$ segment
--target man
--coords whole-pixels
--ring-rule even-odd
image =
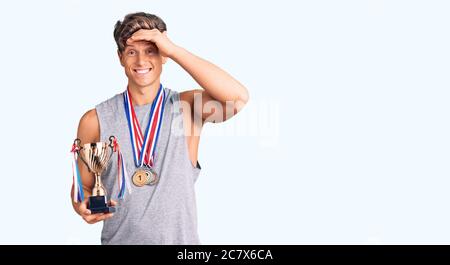
[[[83,115],[79,123],[77,135],[82,144],[103,141],[107,142],[110,135],[117,137],[129,177],[127,181],[129,193],[119,203],[115,200],[109,201],[110,205],[118,207],[117,212],[92,214],[88,207],[87,199],[81,202],[73,202],[74,209],[90,225],[104,220],[101,240],[103,244],[199,244],[194,185],[201,168],[197,160],[201,129],[206,122],[221,122],[230,118],[242,109],[250,97],[245,87],[224,71],[213,64],[198,57],[169,40],[165,23],[157,16],[141,12],[126,15],[123,22],[119,21],[115,24],[114,37],[118,47],[118,56],[128,79],[128,85],[125,91],[103,102]],[[160,80],[163,65],[170,58],[186,70],[203,89],[190,90],[179,93],[164,87]],[[110,160],[109,165],[101,176],[110,197],[117,198],[118,185],[115,179],[118,170]],[[86,198],[90,196],[94,183],[94,175],[78,160],[83,190]]]

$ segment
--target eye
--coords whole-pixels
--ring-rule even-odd
[[[153,54],[154,53],[153,49],[150,49],[146,52],[149,54]]]
[[[133,56],[137,53],[136,52],[135,50],[129,50],[127,53],[127,55],[132,56]]]

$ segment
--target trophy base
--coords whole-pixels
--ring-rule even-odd
[[[114,213],[115,211],[115,207],[109,206],[107,205],[105,196],[90,196],[89,199],[89,204],[88,208],[91,212],[92,214],[101,213]]]

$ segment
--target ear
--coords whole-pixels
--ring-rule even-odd
[[[120,62],[121,65],[124,66],[124,64],[122,60],[122,56],[123,57],[121,52],[120,52],[118,48],[117,52]]]

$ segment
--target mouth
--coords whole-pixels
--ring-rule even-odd
[[[151,69],[153,68],[141,68],[139,69],[133,69],[134,72],[140,75],[143,75],[148,73],[153,70]]]

